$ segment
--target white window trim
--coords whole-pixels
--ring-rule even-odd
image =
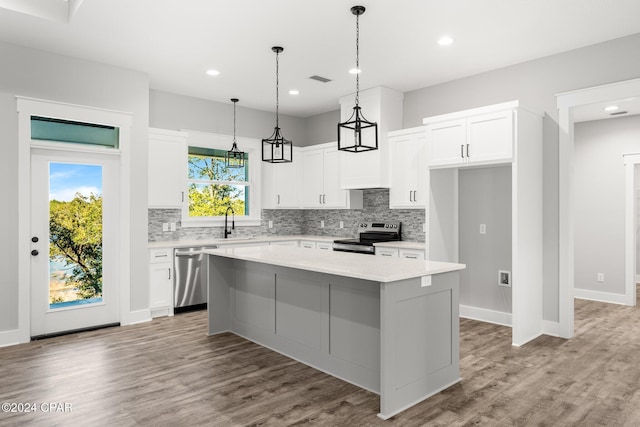
[[[249,153],[249,181],[237,184],[243,185],[248,184],[250,191],[250,212],[248,216],[235,216],[235,225],[248,226],[261,226],[261,191],[259,186],[261,173],[261,141],[256,139],[236,137],[239,150]],[[230,150],[234,136],[180,129],[184,132],[188,132],[187,145],[213,149]],[[183,201],[181,219],[183,228],[206,227],[219,227],[224,226],[224,217],[214,218],[209,217],[203,218],[194,218],[188,216],[188,200],[187,167],[188,157],[183,160],[183,188],[185,188],[185,197]],[[185,151],[187,157],[188,155],[188,147]]]

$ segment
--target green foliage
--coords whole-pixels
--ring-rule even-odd
[[[74,265],[70,279],[78,284],[78,295],[85,299],[102,296],[102,197],[93,194],[87,196],[77,193],[71,202],[63,202],[55,200],[50,201],[50,218],[49,227],[50,237],[49,254],[50,258],[61,257],[69,264]]]
[[[227,209],[230,205],[237,216],[246,215],[245,192],[245,186],[226,183],[205,183],[201,181],[215,181],[240,182],[245,181],[245,169],[226,168],[224,158],[220,156],[190,155],[189,157],[189,179],[202,182],[198,183],[191,182],[188,187],[189,201],[189,215],[194,217],[213,216],[224,216]]]

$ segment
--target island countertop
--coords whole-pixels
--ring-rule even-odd
[[[434,261],[379,257],[370,255],[342,252],[303,249],[294,247],[274,246],[260,246],[256,247],[246,247],[224,248],[205,250],[203,253],[230,258],[329,274],[384,283],[461,270],[466,266],[462,264]]]

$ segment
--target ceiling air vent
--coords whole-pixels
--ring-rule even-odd
[[[610,113],[611,116],[615,116],[620,115],[628,114],[628,111],[620,111],[618,112]]]
[[[318,81],[324,83],[330,82],[332,80],[330,79],[316,75],[312,75],[314,76],[309,77],[310,79]]]

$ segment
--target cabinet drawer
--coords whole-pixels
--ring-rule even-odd
[[[389,248],[380,248],[376,247],[375,250],[375,256],[393,257],[397,258],[398,256],[398,251],[397,249]]]
[[[322,250],[333,250],[333,248],[332,243],[328,242],[317,242],[316,244],[316,248]]]
[[[316,247],[316,243],[312,241],[308,241],[302,240],[300,242],[300,247],[302,248],[315,249]]]
[[[173,250],[169,248],[167,249],[156,249],[150,251],[150,263],[154,264],[159,263],[172,263],[172,254]]]
[[[413,259],[424,260],[425,256],[424,251],[418,250],[400,250],[399,254],[400,258]]]

